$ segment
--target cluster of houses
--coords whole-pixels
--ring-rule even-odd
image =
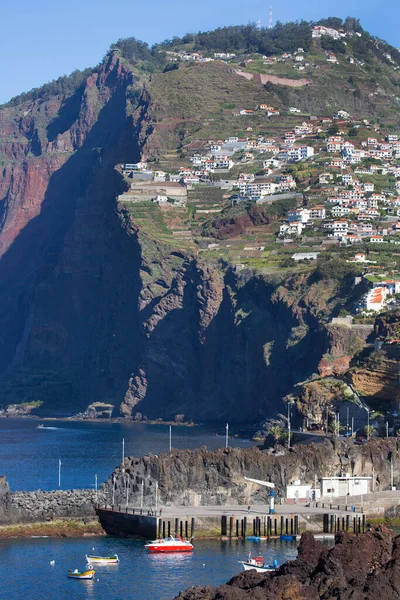
[[[319,180],[321,187],[316,195],[317,199],[324,198],[324,203],[317,206],[291,211],[286,222],[280,226],[279,237],[300,236],[307,228],[309,235],[313,232],[324,235],[339,244],[354,244],[366,241],[375,244],[382,244],[390,242],[399,243],[394,236],[400,232],[400,166],[396,163],[400,158],[400,140],[396,134],[388,134],[385,139],[370,137],[360,142],[357,148],[354,143],[345,140],[344,131],[339,131],[338,134],[329,137],[326,144],[326,152],[341,155],[327,163],[330,172],[320,173]],[[389,175],[398,179],[389,189],[376,191],[374,182],[364,179],[378,175]],[[347,112],[339,111],[335,118],[348,118]],[[362,166],[360,162],[373,159],[367,166]],[[285,155],[281,150],[277,156],[282,159]],[[378,296],[385,299],[385,291]],[[375,295],[371,301],[376,302]]]
[[[312,38],[321,38],[322,36],[326,36],[336,40],[342,39],[354,35],[353,32],[346,32],[343,30],[337,30],[333,28],[320,25],[315,25],[312,30]],[[357,32],[355,34],[356,35],[361,38],[361,33]]]
[[[292,130],[284,132],[280,138],[262,136],[242,138],[231,136],[223,140],[198,140],[187,146],[189,156],[185,165],[172,172],[153,170],[144,162],[124,165],[123,171],[132,178],[131,188],[128,193],[123,195],[124,200],[137,201],[150,198],[156,203],[184,206],[188,187],[199,184],[218,186],[226,190],[233,190],[232,204],[248,200],[259,202],[271,201],[271,195],[296,192],[296,182],[293,176],[284,169],[289,163],[298,163],[314,157],[315,151],[329,159],[324,163],[329,171],[320,173],[318,189],[311,189],[308,195],[307,206],[289,212],[286,222],[281,222],[278,235],[280,239],[287,240],[302,235],[323,237],[329,243],[345,245],[368,241],[373,244],[398,243],[396,234],[400,233],[400,164],[400,140],[396,134],[388,134],[384,140],[372,136],[357,143],[348,141],[343,130],[327,139],[325,147],[315,139],[315,135],[328,129],[335,120],[342,127],[351,119],[346,111],[338,111],[333,117],[300,123]],[[388,189],[376,189],[372,179],[376,174],[392,176],[398,180]],[[250,166],[257,160],[262,167],[263,175]],[[263,111],[273,108],[261,103],[258,108]],[[235,175],[230,175],[232,168],[239,165],[241,170],[235,169]],[[216,179],[212,174],[221,174]],[[259,158],[266,154],[265,160]]]

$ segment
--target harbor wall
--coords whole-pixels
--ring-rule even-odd
[[[20,492],[11,493],[5,477],[0,477],[0,525],[31,523],[49,521],[56,519],[69,519],[96,518],[94,506],[103,496],[92,490],[82,489],[74,490]]]
[[[154,539],[157,535],[157,525],[158,521],[157,517],[144,514],[140,514],[127,511],[116,510],[111,507],[107,508],[104,507],[95,509],[97,515],[103,528],[107,534],[122,537],[135,537],[149,539]]]

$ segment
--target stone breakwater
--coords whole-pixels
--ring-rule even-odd
[[[265,502],[265,490],[256,485],[245,481],[243,477],[272,481],[277,485],[277,497],[285,496],[287,484],[294,480],[312,483],[316,477],[340,476],[348,472],[351,476],[374,475],[376,492],[390,489],[390,462],[393,457],[394,479],[395,486],[400,483],[400,463],[399,459],[400,443],[396,438],[372,440],[364,445],[357,445],[352,441],[325,441],[319,444],[297,445],[291,450],[281,447],[261,450],[257,447],[220,449],[210,453],[206,449],[174,451],[157,456],[147,455],[138,459],[127,457],[102,487],[109,505],[114,491],[115,503],[124,505],[127,494],[131,505],[140,506],[143,481],[144,506],[155,506],[156,481],[158,485],[158,504],[166,506],[186,506],[255,504]]]
[[[328,549],[307,533],[302,534],[297,559],[287,562],[272,574],[261,574],[251,571],[241,573],[227,583],[216,588],[199,586],[180,593],[174,600],[255,600],[270,598],[276,600],[375,600],[379,599],[392,600],[400,598],[400,536],[394,537],[390,530],[381,526],[364,534],[356,535],[345,532],[337,534],[334,547]]]
[[[0,477],[0,525],[19,524],[41,522],[59,519],[69,519],[96,518],[94,507],[96,503],[96,493],[92,490],[80,489],[76,490],[21,492],[11,492],[5,477]],[[103,498],[102,493],[97,493],[97,501],[102,502]]]

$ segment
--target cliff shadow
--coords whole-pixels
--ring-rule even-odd
[[[0,320],[2,335],[0,343],[0,370],[4,371],[12,361],[18,342],[25,337],[28,348],[31,330],[24,334],[30,307],[35,302],[34,324],[45,324],[46,310],[51,319],[63,319],[62,315],[53,312],[55,305],[70,306],[69,323],[73,321],[73,304],[71,294],[76,292],[78,286],[64,284],[68,279],[74,281],[74,266],[70,265],[69,274],[64,269],[66,242],[66,235],[71,235],[78,208],[80,212],[78,231],[74,231],[68,242],[69,248],[74,237],[81,235],[82,210],[97,212],[93,217],[99,234],[106,230],[111,218],[115,230],[118,225],[116,215],[114,166],[128,157],[132,160],[139,160],[139,150],[134,139],[131,119],[126,116],[125,80],[114,92],[100,112],[97,120],[89,132],[82,146],[51,177],[39,215],[30,221],[18,235],[0,261]],[[58,369],[62,364],[70,375],[78,363],[83,349],[76,348],[68,363],[56,354],[38,352],[29,358],[35,366],[52,364]],[[96,273],[96,277],[86,277],[87,286],[93,290],[92,299],[99,291],[99,280],[104,289],[103,265],[107,264],[109,247],[105,246],[102,254],[97,256],[93,269]],[[93,313],[86,314],[86,323],[79,319],[84,331],[78,336],[79,340],[85,339],[88,345],[93,331],[93,316],[96,312],[96,303],[92,302]],[[136,305],[125,320],[125,336],[138,329]],[[133,291],[138,271],[138,262],[133,260],[129,263],[131,278],[130,290]],[[89,262],[87,250],[95,240],[85,240],[86,252],[81,257],[82,263]],[[124,363],[118,372],[128,380],[130,368]],[[91,186],[94,177],[99,177],[100,186]],[[80,368],[80,374],[87,381],[90,372],[83,373]],[[113,248],[121,260],[120,247]],[[118,264],[114,256],[111,262]],[[23,353],[26,363],[26,348]],[[75,389],[78,382],[74,379]]]

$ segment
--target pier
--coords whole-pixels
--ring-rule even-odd
[[[124,537],[137,537],[152,538],[179,535],[186,538],[244,538],[249,536],[271,538],[282,535],[297,536],[306,531],[312,532],[318,535],[333,534],[342,530],[360,533],[366,530],[366,519],[363,513],[325,507],[298,507],[295,513],[293,505],[280,505],[277,514],[267,514],[268,506],[253,506],[250,511],[244,506],[163,507],[161,512],[156,513],[150,508],[115,506],[96,506],[96,513],[104,530],[109,534]]]

